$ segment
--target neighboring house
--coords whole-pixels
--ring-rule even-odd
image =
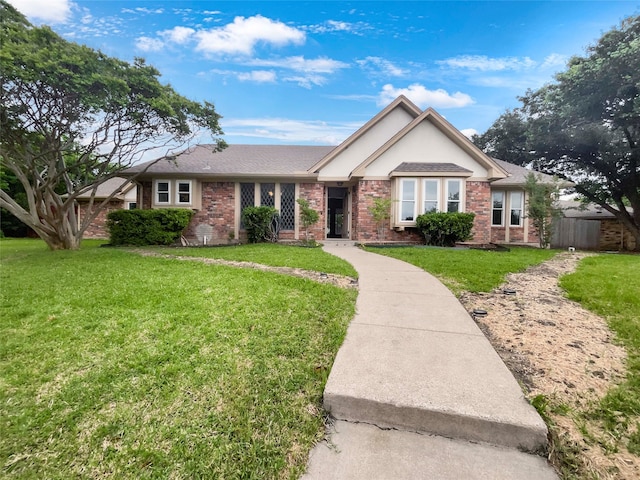
[[[138,204],[142,209],[171,207],[190,208],[196,212],[184,236],[194,243],[226,243],[247,238],[241,222],[241,211],[248,206],[270,205],[279,210],[281,218],[280,239],[293,240],[304,238],[296,199],[303,198],[320,214],[320,221],[309,230],[314,239],[339,238],[365,242],[378,241],[377,226],[369,210],[376,198],[391,198],[393,202],[384,237],[385,241],[422,242],[415,226],[417,216],[428,211],[475,212],[472,242],[537,243],[539,239],[529,221],[524,218],[526,195],[523,188],[528,170],[493,159],[484,153],[433,109],[422,111],[402,95],[384,109],[337,147],[273,145],[231,145],[221,152],[214,152],[212,145],[197,145],[171,158],[164,158],[151,165],[141,164],[127,171],[132,175],[146,169],[138,178]]]
[[[555,229],[551,244],[555,248],[566,248],[570,246],[581,249],[608,250],[633,250],[635,246],[635,238],[627,228],[612,214],[598,205],[591,203],[586,204],[573,200],[564,200],[559,202],[563,217],[556,222]]]
[[[85,232],[84,238],[108,238],[108,233],[106,227],[106,219],[109,212],[121,209],[133,209],[137,207],[137,192],[134,183],[129,182],[125,183],[126,179],[119,177],[114,177],[99,185],[96,190],[93,201],[94,205],[99,204],[107,198],[117,190],[118,192],[109,202],[106,208],[102,209],[97,216],[91,223]],[[78,225],[86,215],[90,203],[91,191],[77,197],[78,211]]]

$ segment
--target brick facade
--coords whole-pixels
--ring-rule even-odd
[[[299,197],[308,201],[309,207],[315,210],[319,213],[319,220],[309,228],[309,240],[315,240],[317,241],[325,239],[325,230],[327,222],[326,218],[325,209],[326,201],[324,183],[303,183],[299,185]],[[304,230],[300,225],[299,218],[296,218],[296,226],[297,224],[300,239],[305,239],[305,234]]]
[[[483,244],[491,242],[491,195],[489,182],[475,181],[466,181],[466,200],[465,209],[466,213],[475,213],[474,224],[471,233],[472,237],[470,241]]]
[[[196,212],[185,232],[185,236],[189,241],[201,244],[205,243],[205,236],[207,244],[225,244],[235,241],[235,182],[202,182],[201,186],[202,194],[202,208]]]
[[[124,204],[122,200],[114,200],[109,202],[105,208],[101,210],[85,231],[83,237],[89,239],[106,239],[110,237],[106,226],[107,216],[110,212],[124,208]],[[87,216],[88,202],[78,202],[79,209],[80,221],[81,221]]]
[[[600,235],[599,250],[633,250],[636,246],[635,238],[627,228],[615,218],[609,219],[600,219]]]

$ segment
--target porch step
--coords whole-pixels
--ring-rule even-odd
[[[345,239],[327,239],[319,242],[328,247],[352,247],[356,245],[357,243],[356,241]]]

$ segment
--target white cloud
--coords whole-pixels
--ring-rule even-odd
[[[469,129],[463,129],[459,131],[468,138],[471,139],[472,136],[478,134],[478,132],[476,129],[472,128],[467,128]]]
[[[184,44],[188,42],[193,36],[195,34],[195,30],[191,28],[179,26],[177,26],[172,29],[159,32],[159,35],[169,41],[179,44]]]
[[[240,137],[261,138],[280,142],[297,143],[309,143],[327,145],[337,145],[359,128],[362,124],[354,122],[344,122],[305,121],[282,118],[264,118],[230,119],[225,118],[222,123],[223,128],[227,137]]]
[[[148,52],[155,51],[159,51],[163,49],[165,45],[163,41],[156,39],[142,36],[136,39],[136,48],[142,51]]]
[[[493,58],[482,55],[464,55],[435,62],[452,68],[468,69],[474,71],[495,71],[514,70],[529,69],[536,66],[537,62],[528,57],[511,57]]]
[[[422,108],[430,107],[439,108],[458,108],[470,105],[476,102],[467,94],[457,92],[450,94],[443,89],[429,90],[422,85],[415,83],[405,88],[396,88],[389,84],[384,85],[378,96],[377,105],[384,106],[390,103],[401,94],[405,96]]]
[[[275,71],[257,70],[256,71],[246,72],[239,72],[236,77],[241,81],[250,81],[258,83],[274,83],[277,77]]]
[[[14,7],[30,19],[36,19],[48,23],[64,23],[70,18],[72,7],[76,6],[69,0],[8,0]]]
[[[315,34],[320,34],[336,32],[343,32],[361,36],[366,31],[372,30],[372,27],[368,24],[364,22],[359,22],[355,23],[332,20],[328,20],[322,24],[310,25],[303,27],[305,30]]]
[[[553,53],[546,57],[544,61],[541,66],[542,68],[546,68],[565,67],[568,61],[568,57],[565,55]]]
[[[312,73],[333,73],[337,70],[350,67],[347,63],[325,57],[320,57],[313,59],[305,59],[304,56],[293,56],[289,57],[276,59],[254,59],[247,62],[247,64],[255,66],[272,67],[282,68],[294,70],[299,72]]]
[[[274,21],[260,15],[250,17],[236,17],[233,22],[222,27],[199,31],[194,34],[199,41],[197,49],[211,54],[236,54],[251,55],[257,44],[262,43],[278,46],[283,46],[289,44],[303,44],[306,38],[305,33],[295,28],[290,27],[279,21]]]
[[[320,75],[312,74],[308,74],[304,75],[297,75],[285,77],[282,80],[295,83],[304,88],[310,89],[314,86],[320,86],[324,85],[327,81],[326,77]]]
[[[373,56],[369,56],[364,59],[355,61],[362,67],[361,68],[371,70],[373,67],[383,74],[388,76],[401,77],[407,74],[408,72],[398,67],[388,60],[378,57]]]

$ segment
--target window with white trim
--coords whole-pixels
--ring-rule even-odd
[[[137,209],[137,202],[128,202],[127,207],[127,209],[131,210],[136,209]]]
[[[499,192],[492,192],[492,226],[503,226],[504,224],[503,218],[504,214],[504,192],[497,191]]]
[[[155,204],[170,204],[170,192],[171,194],[170,188],[171,182],[167,180],[156,180],[156,196],[155,200],[156,200]]]
[[[403,179],[400,183],[401,187],[400,198],[400,221],[405,222],[411,222],[415,221],[416,213],[416,179]]]
[[[436,212],[440,210],[439,206],[440,190],[439,186],[441,181],[437,179],[425,179],[423,182],[423,208],[422,213],[427,213]]]
[[[446,183],[447,187],[446,194],[447,208],[447,212],[460,212],[461,210],[460,206],[462,189],[461,185],[461,181],[456,179],[457,180],[447,180]]]
[[[524,198],[523,192],[517,191],[511,191],[510,194],[510,226],[522,226],[522,222],[523,202]]]
[[[185,204],[190,205],[192,196],[192,181],[183,181],[181,180],[176,182],[176,204]]]

